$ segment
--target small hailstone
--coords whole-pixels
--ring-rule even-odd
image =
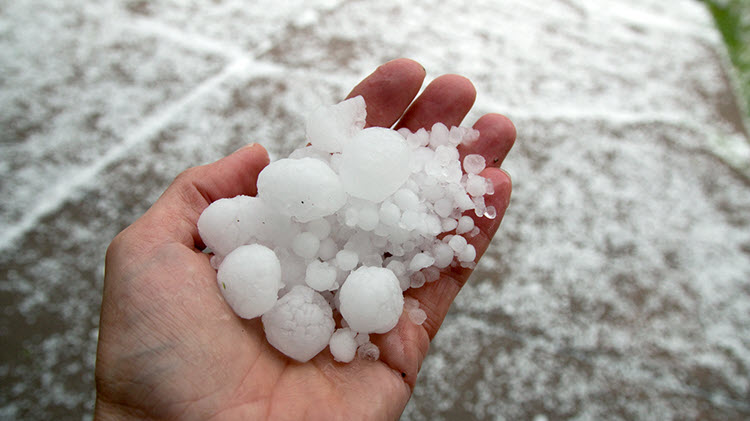
[[[380,202],[401,187],[410,175],[409,163],[410,159],[410,151],[403,137],[394,131],[379,127],[371,127],[358,132],[343,148],[341,165],[339,171],[345,191],[355,197],[376,202]]]
[[[434,267],[441,269],[448,267],[453,259],[454,255],[454,251],[447,243],[437,242],[432,249],[432,253],[435,259]]]
[[[282,213],[293,217],[302,223],[333,214],[346,203],[346,195],[339,176],[325,163],[312,158],[301,159],[282,159],[271,163],[260,172],[257,182],[258,197],[275,209]]]
[[[469,216],[464,215],[458,220],[458,224],[456,230],[456,234],[463,234],[471,231],[474,227],[474,223],[473,219]]]
[[[357,355],[362,359],[372,361],[378,361],[380,354],[379,348],[371,342],[369,342],[360,346],[357,350]]]
[[[404,263],[398,260],[393,260],[387,264],[386,268],[390,270],[398,277],[404,274],[406,270]]]
[[[454,235],[449,241],[449,245],[456,253],[460,253],[461,252],[465,249],[467,245],[467,241],[463,236],[459,235]]]
[[[327,346],[335,327],[331,308],[323,297],[312,289],[305,286],[295,286],[292,290],[278,300],[271,310],[262,315],[262,321],[267,340],[273,346],[286,355],[301,362],[305,362],[311,359]]]
[[[419,203],[419,197],[411,190],[405,189],[401,189],[394,193],[393,198],[395,204],[403,211],[416,211],[418,207]]]
[[[486,193],[486,179],[478,175],[470,174],[467,180],[466,185],[466,190],[469,195],[473,197],[477,197],[482,196]]]
[[[337,269],[328,263],[319,261],[312,261],[307,267],[305,277],[305,283],[310,287],[317,291],[325,291],[331,289],[335,282],[337,277]]]
[[[384,224],[390,226],[394,226],[398,224],[400,220],[401,216],[401,211],[397,205],[391,202],[387,201],[381,204],[379,211],[379,220]]]
[[[457,228],[458,223],[456,219],[452,218],[444,218],[442,222],[442,228],[443,232],[448,232],[452,231]]]
[[[334,105],[322,107],[312,112],[306,119],[306,133],[309,141],[313,147],[326,152],[341,152],[348,140],[364,127],[366,116],[366,105],[362,96],[358,96]]]
[[[470,154],[465,157],[463,163],[463,168],[467,174],[479,174],[486,166],[485,158],[481,155],[477,154]]]
[[[376,207],[372,206],[367,206],[360,210],[358,216],[358,220],[357,224],[362,230],[367,231],[371,231],[376,228],[379,221],[378,211]]]
[[[220,199],[212,203],[202,212],[197,224],[200,235],[204,243],[215,253],[225,256],[240,245],[246,244],[257,231],[257,222],[252,215],[247,215],[247,209],[256,206],[263,206],[257,198],[248,196],[239,196],[232,198]]]
[[[470,232],[468,235],[470,236],[468,237],[475,237],[480,232],[479,228],[475,226]]]
[[[341,314],[353,330],[358,332],[375,333],[385,333],[392,329],[397,323],[403,307],[403,298],[402,291],[399,285],[399,281],[393,272],[385,268],[373,267],[361,267],[349,275],[339,291],[340,309]]]
[[[407,313],[409,318],[412,322],[413,323],[417,325],[421,325],[426,321],[427,317],[425,311],[419,308],[416,308],[411,310]]]
[[[419,301],[411,297],[405,297],[404,300],[404,311],[407,312],[411,310],[419,308]]]
[[[293,241],[292,246],[294,253],[301,257],[308,259],[314,258],[318,253],[320,241],[313,233],[307,232],[303,232],[296,236]]]
[[[360,332],[355,336],[355,343],[359,346],[360,346],[369,342],[370,340],[369,334]]]
[[[329,260],[335,257],[336,253],[338,252],[338,248],[335,241],[329,237],[324,239],[320,243],[318,251],[318,257],[322,260]]]
[[[420,216],[417,212],[410,210],[406,210],[402,215],[400,223],[400,226],[410,231],[415,229],[418,227],[421,220]]]
[[[412,259],[409,264],[409,271],[415,272],[430,266],[435,263],[435,259],[428,254],[424,253],[417,253]]]
[[[438,122],[433,125],[430,132],[430,137],[429,141],[430,145],[433,149],[441,145],[447,145],[449,142],[448,138],[449,136],[449,131],[447,127],[442,123]]]
[[[331,224],[325,219],[321,218],[319,219],[315,219],[307,223],[306,226],[307,231],[313,233],[318,239],[322,240],[329,236],[331,232]]]
[[[482,217],[486,211],[486,206],[484,198],[485,197],[479,196],[471,198],[474,204],[474,207],[476,216]]]
[[[497,216],[497,212],[494,206],[489,206],[487,207],[486,207],[484,216],[488,218],[489,219],[495,219]]]
[[[426,283],[426,279],[425,275],[421,272],[414,272],[410,277],[410,288],[420,288]]]
[[[441,198],[434,203],[434,207],[435,213],[442,218],[448,217],[454,209],[452,201],[446,198]]]
[[[422,271],[425,276],[426,283],[427,282],[433,282],[439,279],[440,277],[440,270],[434,266],[430,266],[422,270]]]
[[[460,262],[473,262],[476,257],[476,251],[474,246],[469,244],[459,253],[457,257]]]
[[[276,302],[278,291],[281,287],[281,268],[279,260],[273,250],[261,245],[255,244],[242,246],[236,249],[224,258],[217,272],[217,281],[224,298],[237,315],[248,319],[258,317],[272,308]]]
[[[337,253],[335,257],[336,261],[336,266],[342,270],[347,271],[354,269],[359,261],[359,257],[357,253],[353,251],[349,250],[342,250]]]
[[[355,332],[348,328],[342,328],[336,330],[331,337],[329,342],[329,346],[331,353],[336,361],[347,363],[352,361],[355,357],[358,345],[355,340],[356,331]]]

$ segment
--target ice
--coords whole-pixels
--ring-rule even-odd
[[[420,202],[419,198],[414,191],[407,189],[399,189],[393,196],[393,200],[396,205],[403,211],[416,211]]]
[[[256,204],[261,205],[257,198],[246,196],[236,196],[238,197],[217,200],[207,207],[201,215],[198,221],[198,229],[203,241],[214,253],[225,256],[239,246],[247,243],[253,234],[257,232],[256,219],[246,210]]]
[[[424,253],[419,253],[414,256],[409,264],[409,271],[415,272],[430,266],[435,263],[435,259],[428,254]]]
[[[219,288],[228,304],[237,315],[248,319],[258,317],[272,308],[276,302],[278,291],[281,287],[281,268],[279,260],[272,250],[262,245],[254,244],[239,247],[226,256],[218,269],[217,276]]]
[[[411,321],[415,324],[417,325],[421,325],[426,321],[427,317],[425,311],[419,308],[415,308],[417,309],[412,309],[407,312],[408,316],[410,320]]]
[[[416,133],[379,128],[362,129],[364,101],[359,99],[319,110],[306,122],[310,144],[295,150],[289,157],[269,164],[258,176],[258,196],[218,200],[206,209],[199,221],[199,228],[207,245],[215,254],[211,259],[212,265],[218,266],[222,279],[235,274],[250,283],[263,281],[264,265],[243,257],[248,243],[261,247],[276,258],[275,284],[265,289],[273,292],[272,297],[253,304],[247,296],[253,289],[237,292],[235,283],[227,283],[227,302],[241,301],[245,305],[236,312],[244,318],[262,315],[269,342],[283,353],[302,361],[310,358],[328,343],[336,361],[351,361],[358,345],[360,355],[375,359],[379,351],[366,337],[355,340],[355,334],[385,333],[395,326],[404,310],[403,291],[440,280],[440,270],[451,265],[473,266],[477,251],[460,235],[446,235],[441,241],[438,236],[460,228],[461,233],[472,232],[474,221],[460,212],[470,210],[490,216],[492,211],[483,205],[488,181],[475,174],[463,174],[456,146],[466,138],[470,129],[447,128],[444,124],[435,124],[432,133],[422,129]],[[416,324],[423,323],[426,316],[416,305],[407,316]],[[341,328],[332,336],[332,308],[341,313]],[[281,286],[281,299],[276,300]]]
[[[485,159],[482,155],[476,154],[470,154],[465,156],[463,164],[464,171],[468,174],[478,175],[486,166]]]
[[[494,206],[487,206],[485,210],[484,216],[489,219],[495,219],[497,216],[497,212]]]
[[[397,205],[391,202],[386,201],[382,203],[379,212],[379,218],[382,223],[391,226],[397,225],[400,220],[401,216],[401,211]]]
[[[339,291],[340,309],[341,314],[352,329],[358,332],[373,333],[384,333],[392,329],[396,324],[403,308],[403,295],[397,278],[393,272],[385,268],[373,267],[361,267],[349,275]]]
[[[326,238],[330,235],[331,231],[331,224],[325,219],[321,218],[319,219],[315,219],[311,221],[306,224],[306,229],[310,232],[314,234],[318,239],[322,240]]]
[[[305,276],[305,282],[308,286],[317,291],[326,291],[332,289],[335,283],[337,276],[337,272],[336,268],[328,263],[319,261],[314,261],[307,265]]]
[[[425,276],[426,283],[427,282],[433,282],[439,279],[440,277],[440,270],[434,266],[430,266],[422,270],[422,272]]]
[[[376,361],[379,359],[380,353],[379,349],[374,343],[368,342],[359,347],[357,350],[357,354],[361,359],[371,361]]]
[[[454,255],[454,251],[447,243],[437,242],[434,246],[432,253],[435,259],[435,267],[441,269],[448,267],[453,259]]]
[[[258,197],[280,212],[293,217],[300,222],[306,222],[332,214],[342,207],[346,201],[346,196],[339,178],[327,164],[312,158],[282,159],[269,164],[260,174],[257,181]]]
[[[294,253],[301,257],[308,259],[314,258],[318,253],[320,242],[317,236],[310,232],[304,232],[299,234],[294,238],[292,246]]]
[[[426,283],[426,279],[425,275],[421,272],[414,272],[410,277],[410,288],[420,288]]]
[[[448,245],[457,253],[459,253],[463,251],[467,246],[467,241],[463,236],[459,235],[455,235],[450,238]]]
[[[327,260],[331,259],[335,257],[337,252],[338,252],[338,248],[335,241],[331,238],[324,238],[320,243],[318,251],[318,257],[322,260]]]
[[[344,145],[340,170],[341,179],[345,190],[352,196],[376,202],[380,202],[403,185],[410,174],[409,164],[410,152],[403,137],[396,132],[385,128],[373,127],[360,131],[351,141]]]
[[[341,250],[336,254],[335,258],[337,267],[345,271],[349,271],[355,268],[359,261],[359,257],[357,253],[351,250]]]
[[[358,220],[357,224],[362,230],[367,231],[372,231],[377,225],[379,221],[378,209],[374,206],[366,206],[359,211],[358,216]]]
[[[486,188],[487,184],[486,179],[480,176],[472,174],[469,174],[466,184],[466,190],[469,195],[473,197],[477,197],[482,196],[486,193]]]
[[[358,345],[355,340],[357,333],[348,328],[342,328],[336,330],[331,337],[329,342],[329,346],[331,353],[336,361],[347,363],[352,361],[355,357]]]
[[[458,224],[456,228],[456,234],[463,234],[471,231],[474,227],[474,220],[469,216],[463,216],[458,220]]]
[[[271,310],[262,315],[262,321],[267,340],[274,347],[286,355],[301,362],[305,362],[311,359],[327,346],[335,327],[331,308],[325,299],[317,292],[306,286],[295,286],[291,291],[278,300]]]
[[[473,262],[476,257],[476,251],[474,245],[467,245],[459,252],[457,257],[460,262]]]
[[[345,143],[364,127],[366,115],[366,106],[363,96],[358,96],[334,105],[322,107],[312,112],[306,119],[306,132],[308,140],[314,148],[330,153],[341,152]]]

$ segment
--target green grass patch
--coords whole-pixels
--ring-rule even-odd
[[[712,14],[718,28],[721,33],[726,44],[732,62],[736,70],[742,97],[744,101],[745,110],[750,116],[750,0],[703,0]]]

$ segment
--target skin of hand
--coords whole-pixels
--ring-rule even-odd
[[[230,419],[335,420],[398,419],[411,395],[423,359],[452,302],[472,271],[461,267],[442,270],[441,278],[418,289],[406,290],[406,295],[418,300],[428,319],[421,326],[410,322],[405,312],[392,332],[370,336],[381,352],[379,361],[356,359],[347,365],[335,362],[327,348],[307,363],[299,363],[278,352],[266,342],[260,319],[246,320],[237,317],[223,299],[196,227],[201,212],[213,201],[242,194],[255,195],[257,174],[270,162],[262,146],[253,143],[212,164],[191,168],[180,174],[158,200],[142,217],[115,237],[107,252],[96,366],[96,419],[170,419],[189,420]],[[426,75],[423,67],[412,60],[400,59],[385,63],[353,89],[349,96],[363,95],[367,105],[367,125],[410,129],[429,128],[437,122],[458,126],[473,105],[476,93],[470,81],[458,75],[445,75],[434,79],[415,100]],[[497,209],[498,218],[474,220],[481,232],[470,240],[481,257],[498,227],[510,199],[511,180],[499,167],[515,140],[516,132],[510,120],[498,114],[485,114],[474,125],[481,137],[473,145],[459,149],[462,156],[472,153],[483,154],[489,166],[481,174],[494,182],[494,194],[484,198]]]

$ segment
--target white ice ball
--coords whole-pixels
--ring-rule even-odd
[[[360,130],[364,127],[366,116],[366,105],[362,96],[358,96],[334,105],[321,107],[310,114],[306,121],[306,133],[309,141],[314,148],[323,151],[332,153],[341,152],[344,145]]]
[[[278,291],[281,287],[281,269],[279,260],[274,252],[265,246],[255,244],[242,246],[228,254],[219,267],[217,274],[218,285],[225,299],[238,316],[248,319],[257,317],[271,309],[277,301]]]
[[[331,337],[329,342],[329,346],[331,353],[336,361],[347,363],[353,361],[358,346],[355,339],[356,333],[349,328],[340,328],[342,329],[337,329]]]
[[[197,225],[202,240],[215,254],[225,256],[238,247],[249,242],[252,236],[258,232],[257,221],[254,216],[253,208],[263,206],[257,198],[248,196],[236,196],[238,197],[220,199],[212,203],[201,213]]]
[[[317,291],[323,291],[330,290],[334,285],[337,275],[337,271],[335,267],[326,262],[316,261],[310,263],[306,268],[305,279],[306,284]]]
[[[327,346],[335,327],[331,308],[323,297],[312,289],[306,286],[295,286],[292,290],[277,301],[276,305],[262,316],[262,321],[267,340],[273,346],[286,355],[301,362],[305,362],[311,359]]]
[[[359,332],[372,333],[384,333],[390,331],[397,323],[403,309],[403,296],[399,281],[394,273],[389,269],[377,267],[361,267],[349,275],[339,291],[340,311],[352,330]]]
[[[258,197],[280,212],[293,217],[302,223],[333,214],[345,204],[346,196],[338,175],[325,163],[313,158],[303,158],[301,159],[281,159],[270,164],[261,171],[257,181]]]
[[[339,170],[344,188],[352,196],[376,202],[380,202],[400,188],[410,175],[409,161],[411,153],[403,137],[395,131],[379,127],[371,127],[361,131],[349,142],[343,148],[341,165]]]

